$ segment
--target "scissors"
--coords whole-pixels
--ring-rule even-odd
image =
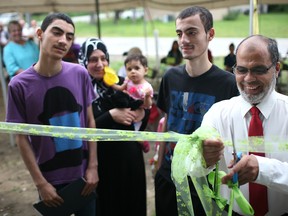
[[[234,139],[234,134],[231,127],[230,126],[231,136],[233,148],[233,150],[232,154],[234,159],[234,163],[233,166],[234,166],[239,162],[242,157],[242,152],[237,152],[236,149]],[[234,184],[238,182],[238,173],[235,173],[232,178],[232,181]]]

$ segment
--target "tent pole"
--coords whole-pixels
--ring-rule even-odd
[[[100,14],[99,5],[99,0],[95,0],[96,14],[97,19],[96,23],[97,21],[97,26],[98,38],[101,39],[101,28],[99,14]]]
[[[258,34],[259,34],[259,26],[258,9],[258,0],[250,0],[250,4],[249,19],[250,24],[249,35]]]
[[[253,23],[254,9],[254,5],[253,0],[250,0],[250,5],[249,10],[250,8],[249,15],[249,28],[250,26],[249,31],[249,35],[252,35],[253,33]]]
[[[148,55],[148,40],[147,25],[147,20],[146,16],[148,16],[147,13],[147,7],[146,9],[145,5],[143,5],[144,13],[143,20],[144,26],[143,24],[144,30],[145,46],[145,52],[147,58]]]
[[[155,56],[156,60],[156,66],[155,66],[157,70],[157,72],[160,68],[160,64],[159,49],[159,34],[158,30],[154,29],[154,36],[155,42],[155,46],[156,58]]]

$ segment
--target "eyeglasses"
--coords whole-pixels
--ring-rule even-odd
[[[247,74],[249,70],[252,74],[257,75],[263,75],[267,73],[274,65],[274,63],[272,63],[269,67],[261,66],[257,66],[249,69],[245,67],[239,66],[238,66],[235,64],[232,68],[234,73],[240,75],[247,75]]]

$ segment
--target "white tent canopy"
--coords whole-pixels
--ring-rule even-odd
[[[48,12],[91,12],[95,11],[95,2],[98,1],[101,12],[109,11],[113,11],[119,9],[126,9],[139,7],[160,9],[162,10],[179,11],[186,7],[190,6],[195,5],[203,6],[209,9],[216,8],[229,7],[237,5],[249,4],[249,0],[25,0],[1,0],[0,5],[0,13],[7,12],[27,12],[31,13]],[[288,4],[288,0],[258,0],[258,4]]]

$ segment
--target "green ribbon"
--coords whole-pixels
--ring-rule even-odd
[[[91,141],[144,141],[142,140],[149,141],[177,142],[179,139],[189,135],[185,135],[173,132],[162,133],[156,132],[138,131],[116,130],[107,129],[89,128],[68,127],[60,126],[43,125],[29,124],[20,123],[0,122],[0,132],[5,133],[24,134],[38,136],[45,136],[69,139]]]
[[[213,190],[211,190],[208,186],[206,189],[207,192],[205,193],[209,193],[209,196],[215,200],[219,208],[223,211],[227,203],[227,200],[220,195],[220,191],[219,190],[221,183],[221,179],[224,175],[220,177],[220,173],[222,173],[226,174],[222,171],[212,171],[208,176],[208,181],[212,186]],[[217,185],[215,185],[215,180],[217,183]],[[218,187],[215,187],[216,186]]]
[[[179,215],[194,215],[193,208],[193,204],[191,198],[187,176],[190,176],[199,197],[201,201],[203,207],[207,215],[221,215],[222,210],[218,208],[218,206],[212,198],[216,195],[209,188],[206,176],[209,172],[206,168],[206,164],[204,159],[202,155],[202,140],[209,138],[220,138],[218,134],[215,129],[209,128],[205,129],[200,127],[192,134],[188,136],[182,138],[178,141],[174,150],[172,162],[171,167],[171,176],[176,188],[177,192],[176,194],[177,200],[178,211]]]
[[[203,154],[202,144],[203,140],[210,138],[219,139],[220,137],[217,131],[213,128],[199,127],[193,134],[188,137],[184,137],[179,140],[175,148],[172,163],[172,178],[176,187],[177,193],[176,192],[178,211],[179,215],[194,215],[193,208],[193,204],[190,197],[191,197],[188,183],[187,176],[190,176],[193,182],[206,214],[207,216],[221,215],[225,214],[224,209],[228,201],[220,195],[221,178],[225,175],[225,172],[218,170],[218,164],[217,162],[215,171],[210,172],[206,168],[206,164],[202,152]],[[249,203],[245,198],[239,188],[238,183],[234,184],[231,181],[228,186],[230,187],[231,191],[228,215],[231,216],[234,202],[235,199],[243,213],[249,215],[253,215],[254,213],[253,209]],[[209,182],[213,189],[209,188]],[[207,182],[206,176],[209,173]]]
[[[177,142],[181,138],[186,138],[190,136],[188,135],[181,134],[174,132],[168,132],[162,133],[158,132],[138,131],[116,130],[107,129],[89,128],[68,127],[60,126],[29,124],[20,123],[0,122],[0,133],[24,134],[38,136],[45,136],[78,140],[95,141],[150,141]],[[245,139],[237,141],[237,150],[244,152],[263,152],[267,153],[288,152],[288,147],[287,138],[272,137],[273,142],[269,143],[265,140],[265,149],[263,146],[263,137],[255,137],[252,139],[247,140]],[[232,142],[228,139],[224,137],[220,138],[224,141],[226,146],[232,146]],[[279,145],[275,145],[276,142]],[[210,136],[207,137],[211,138]]]
[[[246,199],[240,190],[238,183],[239,182],[234,183],[231,181],[228,182],[228,187],[231,189],[230,194],[230,199],[229,206],[228,215],[232,215],[232,211],[234,202],[235,199],[237,203],[243,214],[244,213],[246,215],[254,215],[254,211],[252,207],[248,201]],[[221,183],[221,178],[222,178],[227,174],[223,171],[220,171],[217,173],[213,171],[208,176],[208,180],[211,185],[213,185],[213,183],[215,180],[215,178],[217,178],[219,183],[219,188]],[[216,203],[217,203],[219,207],[224,205],[225,208],[227,201],[218,194],[215,195]],[[219,200],[218,204],[217,201],[217,200]],[[223,209],[225,209],[224,208],[220,208]]]
[[[243,213],[246,215],[254,215],[254,211],[252,207],[248,201],[245,198],[240,190],[239,185],[238,187],[238,182],[233,184],[231,180],[229,183],[228,181],[228,186],[231,190],[231,194],[232,194],[230,198],[230,202],[231,211],[232,213],[232,208],[233,204],[231,204],[234,200],[235,199],[238,205],[242,212]],[[221,179],[225,174],[223,171],[223,175],[220,175]]]

